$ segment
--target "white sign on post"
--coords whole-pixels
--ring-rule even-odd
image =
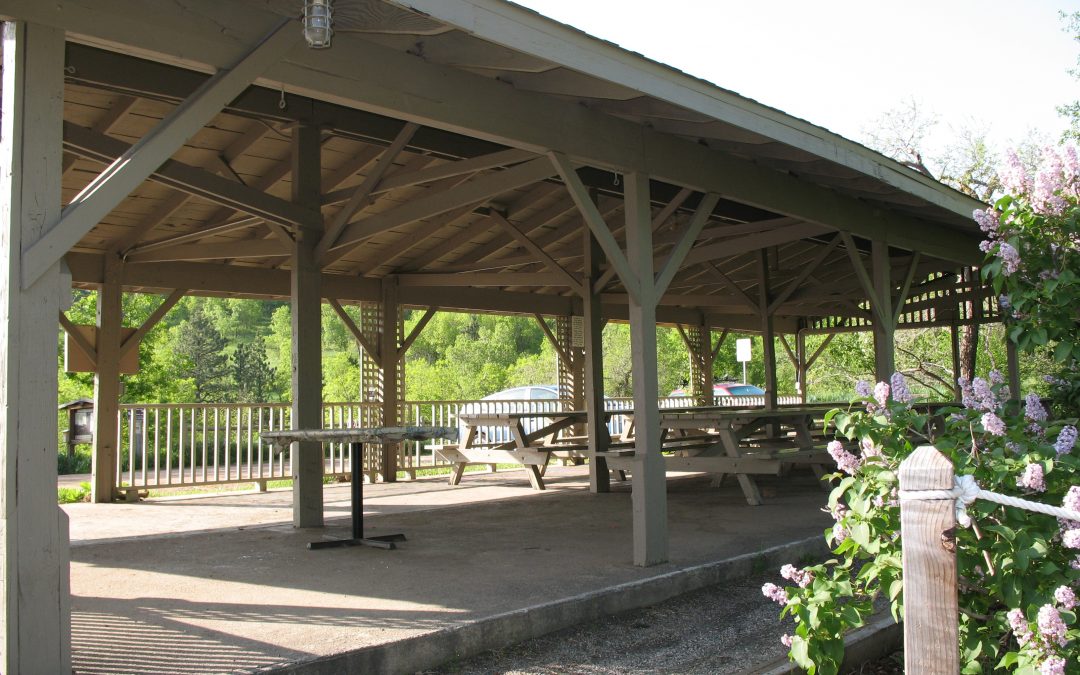
[[[748,338],[736,340],[736,357],[738,362],[747,362],[751,360],[751,345],[752,341]]]
[[[736,340],[736,357],[738,362],[742,362],[743,366],[743,385],[747,384],[747,368],[746,363],[751,360],[751,339],[746,338]]]

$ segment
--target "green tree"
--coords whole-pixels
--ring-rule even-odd
[[[229,363],[237,398],[240,402],[262,402],[269,401],[275,373],[267,359],[264,341],[260,336],[251,342],[237,344]]]
[[[1069,140],[1080,141],[1080,100],[1075,100],[1058,107],[1059,114],[1067,118],[1070,123],[1070,129],[1065,132],[1062,140]],[[1071,34],[1074,40],[1080,43],[1080,10],[1069,14],[1063,12],[1059,14],[1066,24],[1065,31]],[[1067,71],[1080,81],[1080,54],[1077,58],[1077,68]]]
[[[196,306],[190,317],[179,326],[179,333],[176,347],[180,362],[180,375],[192,381],[195,402],[218,402],[224,400],[228,387],[228,358],[225,339],[215,327],[200,304]]]

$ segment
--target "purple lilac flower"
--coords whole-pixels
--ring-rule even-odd
[[[1061,586],[1055,590],[1054,596],[1056,601],[1060,603],[1065,610],[1072,610],[1077,604],[1077,598],[1073,590],[1068,586]]]
[[[975,408],[985,411],[992,411],[996,409],[997,405],[997,401],[995,396],[991,387],[991,383],[981,378],[977,377],[972,380],[972,386]]]
[[[963,377],[958,377],[957,383],[961,389],[962,399],[962,403],[965,408],[972,409],[976,408],[978,404],[974,394],[974,390],[971,381]]]
[[[1046,488],[1044,470],[1041,464],[1032,463],[1027,465],[1023,474],[1016,481],[1017,486],[1037,492],[1045,492]]]
[[[781,605],[786,605],[788,602],[788,598],[786,590],[772,583],[767,583],[763,585],[762,590],[763,595],[768,598]]]
[[[1011,307],[1011,300],[1008,294],[1001,294],[998,298],[998,302],[999,308],[1003,311],[1008,311]]]
[[[1037,622],[1042,638],[1048,643],[1054,642],[1063,647],[1067,642],[1066,636],[1067,628],[1058,611],[1053,605],[1047,604],[1040,608],[1037,618]]]
[[[1037,211],[1059,216],[1069,204],[1059,193],[1065,187],[1064,176],[1064,168],[1062,160],[1053,147],[1049,146],[1044,149],[1041,169],[1036,176],[1031,197],[1032,205]]]
[[[782,577],[794,582],[801,588],[805,588],[814,580],[814,574],[810,571],[797,568],[789,564],[787,564],[781,567],[780,573]]]
[[[981,421],[982,425],[986,432],[996,436],[1004,436],[1006,432],[1006,426],[1004,421],[993,412],[988,412],[983,414]]]
[[[1071,452],[1076,442],[1078,433],[1076,427],[1071,425],[1067,425],[1060,431],[1054,447],[1056,452],[1059,456]]]
[[[1080,512],[1080,486],[1070,486],[1070,488],[1063,500],[1063,507],[1070,510]]]
[[[1031,182],[1022,163],[1014,150],[1011,149],[1006,152],[1006,164],[1001,174],[1001,180],[1006,191],[1015,195],[1023,195],[1030,192]]]
[[[865,438],[860,441],[861,454],[864,458],[881,456],[881,450],[876,446],[872,440],[868,438]]]
[[[1047,420],[1048,414],[1039,397],[1036,393],[1029,393],[1025,399],[1025,416],[1029,421],[1038,422]]]
[[[1007,619],[1012,630],[1020,646],[1025,646],[1031,641],[1032,635],[1029,625],[1021,609],[1016,608],[1010,610],[1007,614]]]
[[[848,538],[849,534],[848,530],[843,527],[841,523],[835,523],[832,529],[832,535],[835,545],[842,543]]]
[[[866,380],[857,380],[855,387],[855,391],[858,396],[862,398],[871,398],[873,394],[871,385]]]
[[[889,384],[884,382],[878,382],[874,387],[873,396],[874,398],[880,406],[885,407],[889,397],[890,389]]]
[[[840,441],[834,440],[827,445],[827,450],[836,463],[840,470],[853,475],[858,469],[861,463],[859,458],[845,449]]]
[[[895,372],[891,377],[891,392],[893,400],[905,404],[910,403],[914,398],[910,391],[903,374],[899,372]]]
[[[1015,273],[1019,270],[1021,261],[1019,253],[1013,246],[1006,242],[1000,242],[998,250],[998,255],[1001,259],[1002,263],[1001,271],[1004,276],[1009,276]]]
[[[1073,528],[1064,531],[1062,535],[1062,543],[1067,548],[1076,549],[1080,549],[1080,529]]]
[[[1065,675],[1065,670],[1066,662],[1063,657],[1055,655],[1049,655],[1040,663],[1040,675]]]
[[[1000,215],[992,208],[974,210],[973,217],[980,227],[982,231],[992,237],[997,234],[1000,219]]]
[[[780,640],[783,645],[788,648],[791,648],[792,644],[792,636],[788,634],[785,634],[781,636]]]
[[[1064,148],[1063,167],[1063,176],[1066,182],[1071,185],[1080,179],[1080,160],[1078,160],[1077,152],[1075,146],[1069,145]]]

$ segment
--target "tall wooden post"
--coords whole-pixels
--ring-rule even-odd
[[[105,254],[103,268],[103,282],[98,292],[97,313],[97,336],[96,340],[97,360],[94,382],[94,426],[92,460],[92,501],[100,503],[113,501],[117,496],[119,420],[120,376],[119,359],[122,319],[122,261],[114,255]]]
[[[594,288],[594,283],[600,275],[601,248],[592,233],[586,230],[584,236],[583,312],[584,328],[584,404],[587,411],[587,432],[589,447],[590,475],[590,492],[597,493],[610,491],[610,476],[606,459],[598,454],[607,450],[609,438],[603,413],[604,401],[603,356],[601,301]]]
[[[959,327],[955,315],[950,327],[950,335],[952,359],[952,370],[953,374],[952,381],[955,400],[960,401],[962,397],[962,390],[959,384],[959,379],[962,374],[962,370]]]
[[[797,333],[796,340],[796,358],[797,364],[796,371],[796,375],[798,387],[798,393],[802,404],[806,404],[808,399],[808,358],[806,340],[806,336],[804,331],[801,326]]]
[[[777,390],[778,386],[776,364],[774,323],[773,316],[768,310],[770,298],[767,250],[761,249],[758,255],[759,307],[759,314],[762,328],[763,352],[765,375],[765,409],[774,410],[777,406]]]
[[[872,243],[873,286],[874,292],[873,302],[879,305],[879,309],[875,309],[873,324],[873,329],[875,352],[875,376],[878,381],[888,382],[895,371],[895,324],[893,316],[890,262],[887,243],[875,239]]]
[[[380,362],[382,373],[382,418],[384,426],[399,426],[400,420],[399,381],[398,337],[399,329],[398,286],[396,277],[391,276],[383,278],[381,286],[381,313],[382,321],[379,346]],[[385,443],[380,446],[382,454],[381,468],[382,480],[386,482],[395,482],[397,478],[397,459],[399,444],[393,443]]]
[[[901,502],[901,538],[903,545],[903,568],[905,672],[932,675],[954,675],[959,672],[957,573],[954,500],[948,499],[921,499],[903,498]],[[933,446],[922,446],[900,464],[899,483],[901,491],[948,490],[953,487],[954,473],[952,463]]]
[[[320,271],[315,251],[322,234],[322,228],[297,228],[298,232],[292,259],[291,279],[292,343],[292,429],[317,429],[322,427],[321,316]],[[294,444],[291,457],[293,480],[293,523],[295,527],[323,527],[323,488],[322,479],[324,468],[322,445],[317,442],[301,442]],[[293,131],[292,158],[292,201],[316,210],[320,208],[320,184],[321,180],[320,133],[318,127],[300,123]]]
[[[7,673],[71,673],[70,642],[70,601],[67,517],[56,505],[57,456],[56,394],[57,388],[56,345],[60,294],[69,294],[71,289],[62,287],[59,261],[35,281],[24,285],[21,254],[59,221],[61,213],[61,186],[64,31],[20,22],[3,24],[2,104],[0,122],[0,282],[0,419],[0,651],[0,671]]]
[[[1022,398],[1020,373],[1018,352],[1016,344],[1008,337],[1007,331],[1005,331],[1005,344],[1006,348],[1008,379],[1011,397],[1017,400]]]
[[[641,172],[626,175],[625,185],[627,249],[627,259],[639,282],[638,297],[630,296],[629,309],[635,420],[636,429],[632,495],[634,530],[634,561],[639,567],[658,564],[668,559],[666,480],[665,462],[660,452],[657,361],[656,309],[649,183],[649,177]]]

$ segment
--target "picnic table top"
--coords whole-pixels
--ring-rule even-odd
[[[261,432],[261,437],[277,445],[284,445],[300,441],[367,443],[392,443],[410,440],[428,440],[440,438],[450,440],[458,440],[458,430],[453,427],[429,426],[409,426],[401,427],[350,428],[328,429],[306,429],[267,431]]]
[[[588,414],[587,410],[572,410],[568,411],[538,411],[516,412],[481,412],[459,413],[459,419],[467,423],[471,420],[495,421],[508,422],[524,419],[541,418],[553,418],[562,420],[569,419],[586,419]],[[633,410],[606,410],[602,413],[606,415],[623,414],[630,414]]]

